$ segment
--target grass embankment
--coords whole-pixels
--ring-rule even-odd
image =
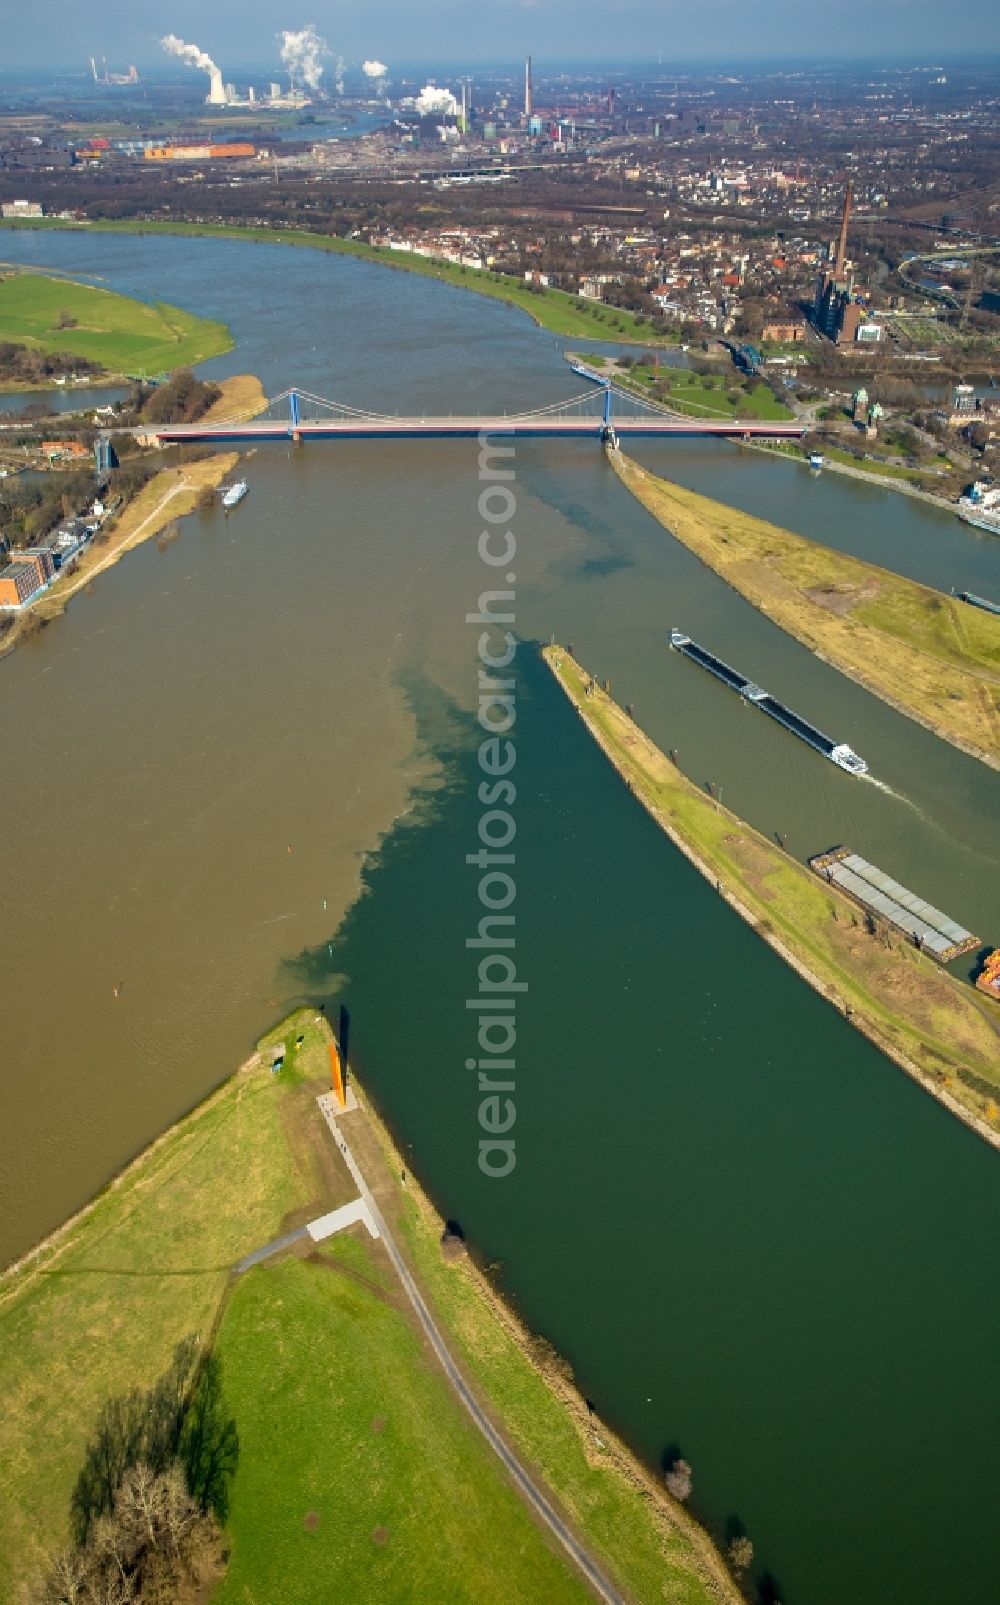
[[[231,1268],[246,1253],[354,1196],[356,1190],[316,1106],[315,1094],[328,1084],[327,1021],[302,1009],[263,1039],[255,1058],[198,1109],[159,1140],[90,1206],[0,1282],[0,1343],[5,1354],[5,1406],[0,1425],[5,1501],[0,1533],[0,1599],[12,1600],[66,1536],[69,1497],[97,1411],[106,1399],[163,1373],[177,1340],[193,1331],[219,1346],[227,1405],[236,1418],[241,1444],[228,1530],[233,1559],[216,1601],[336,1598],[387,1601],[581,1602],[592,1597],[560,1551],[537,1526],[428,1353],[384,1250],[359,1226],[319,1247],[303,1237],[293,1249],[234,1280]],[[737,1599],[706,1537],[682,1515],[668,1526],[648,1493],[634,1489],[603,1453],[585,1447],[586,1426],[567,1412],[508,1334],[473,1270],[442,1261],[439,1220],[394,1178],[369,1117],[359,1110],[344,1127],[385,1210],[406,1222],[405,1238],[441,1317],[454,1320],[463,1348],[473,1344],[501,1421],[553,1471],[556,1490],[625,1579],[635,1581],[637,1598],[697,1605]],[[270,1044],[285,1042],[285,1067],[272,1076]]]
[[[112,375],[152,375],[196,364],[230,349],[233,343],[227,327],[165,303],[145,303],[93,285],[32,273],[20,273],[0,278],[0,338],[48,353],[68,351],[99,364]]]
[[[105,529],[106,541],[99,535],[83,550],[72,569],[59,577],[37,601],[19,613],[11,629],[0,639],[0,656],[13,649],[20,640],[61,615],[69,601],[130,550],[157,535],[177,519],[194,511],[205,491],[217,487],[239,461],[239,452],[219,453],[157,473]]]
[[[373,247],[365,242],[289,228],[133,220],[99,220],[77,225],[59,219],[0,220],[0,227],[85,230],[91,232],[180,235],[190,237],[225,238],[261,243],[300,246],[355,257],[426,276],[507,303],[527,313],[537,324],[559,335],[632,343],[674,344],[677,338],[655,330],[648,322],[639,323],[633,314],[554,289],[533,293],[511,277],[398,251]]]
[[[558,646],[543,649],[545,660],[608,757],[648,811],[746,920],[822,994],[843,1011],[850,1009],[851,1022],[984,1138],[1000,1148],[1000,1021],[992,1005],[893,932],[888,944],[867,933],[863,912],[834,887],[828,885],[690,782],[597,685],[588,693],[591,677]]]
[[[623,483],[670,532],[783,629],[889,704],[970,754],[1000,769],[1000,620],[931,589],[653,476],[622,453],[608,454]]]

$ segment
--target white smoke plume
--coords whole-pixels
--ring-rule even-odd
[[[377,60],[367,60],[363,63],[362,70],[365,76],[375,79],[382,79],[386,77],[388,72],[387,65]]]
[[[310,24],[300,31],[282,31],[281,36],[281,59],[287,69],[292,87],[306,88],[314,92],[318,90],[323,70],[320,58],[330,54],[329,46],[318,33],[314,24]]]
[[[459,103],[449,89],[437,87],[429,83],[422,88],[418,96],[411,98],[407,103],[421,115],[444,115],[456,116],[459,112]]]
[[[219,71],[217,65],[208,54],[195,45],[187,43],[174,34],[168,34],[160,39],[160,44],[165,50],[191,66],[210,73]]]
[[[342,55],[338,55],[335,62],[334,70],[335,90],[338,95],[344,95],[344,80],[345,60]]]

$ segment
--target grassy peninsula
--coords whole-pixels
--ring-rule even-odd
[[[231,349],[233,343],[227,327],[165,303],[145,303],[92,284],[31,272],[19,272],[0,277],[0,338],[46,353],[67,352],[90,360],[114,375],[150,375],[193,365]]]
[[[851,1018],[851,1023],[983,1138],[1000,1149],[1000,1020],[994,1005],[894,934],[887,941],[868,932],[862,910],[692,783],[560,646],[544,648],[544,659],[597,742],[648,812],[738,913],[823,996]]]
[[[666,529],[783,629],[886,702],[956,746],[996,768],[1000,768],[1000,620],[931,589],[654,476],[624,454],[612,451],[608,456],[623,483]]]
[[[357,1192],[314,1100],[329,1083],[326,1020],[303,1008],[262,1039],[253,1058],[200,1107],[163,1136],[82,1213],[0,1280],[0,1338],[7,1358],[0,1435],[6,1498],[0,1529],[0,1599],[8,1600],[44,1566],[46,1554],[65,1540],[70,1494],[98,1409],[130,1387],[148,1388],[165,1369],[178,1340],[195,1333],[221,1357],[225,1407],[235,1418],[241,1445],[225,1535],[231,1559],[214,1601],[316,1598],[316,1576],[332,1576],[343,1599],[582,1602],[593,1597],[560,1549],[540,1530],[428,1351],[385,1251],[360,1225],[317,1245],[307,1236],[239,1276],[232,1269],[244,1255],[354,1197]],[[739,1595],[706,1534],[635,1465],[502,1307],[470,1260],[441,1253],[442,1222],[402,1169],[378,1121],[362,1107],[345,1118],[346,1136],[459,1361],[510,1441],[547,1484],[600,1563],[629,1597],[688,1605],[738,1605]],[[286,1049],[282,1069],[271,1073],[273,1044]]]
[[[363,241],[315,233],[299,229],[133,219],[73,223],[60,219],[24,219],[0,221],[0,227],[72,230],[90,232],[178,235],[192,237],[225,238],[279,245],[307,247],[367,260],[429,277],[504,302],[525,312],[540,326],[560,335],[620,342],[655,344],[676,343],[676,338],[655,332],[647,321],[640,323],[633,314],[551,288],[535,293],[511,277],[400,251],[374,247]]]

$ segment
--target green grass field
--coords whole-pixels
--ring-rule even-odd
[[[227,327],[165,303],[147,304],[93,285],[32,273],[19,273],[0,279],[0,338],[48,353],[67,351],[86,358],[114,373],[147,376],[194,365],[233,347]],[[62,320],[72,321],[72,327],[59,327]]]
[[[630,370],[633,381],[642,389],[648,389],[657,382],[669,383],[669,393],[657,397],[663,404],[689,415],[709,418],[779,420],[792,419],[793,413],[778,400],[764,382],[746,384],[735,374],[726,374],[714,379],[685,369],[656,370],[646,365],[638,365]]]
[[[0,221],[0,227],[68,228],[96,232],[179,235],[193,237],[219,237],[270,244],[307,247],[360,258],[439,280],[512,305],[527,313],[542,327],[560,335],[634,343],[675,343],[675,337],[656,332],[647,321],[641,325],[631,313],[600,305],[552,288],[536,295],[510,277],[433,260],[409,253],[379,249],[359,241],[294,229],[212,224],[167,223],[141,220],[98,221],[76,226],[55,219]]]
[[[242,1444],[230,1515],[231,1561],[213,1605],[243,1605],[247,1601],[343,1599],[361,1605],[419,1600],[569,1605],[592,1597],[564,1558],[550,1548],[418,1337],[383,1255],[360,1237],[360,1229],[309,1256],[254,1269],[234,1288],[218,1337],[228,1406],[235,1415]],[[328,1578],[328,1593],[316,1589],[319,1578]]]

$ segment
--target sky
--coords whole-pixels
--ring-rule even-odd
[[[531,52],[541,70],[567,62],[663,61],[664,66],[698,60],[717,61],[864,59],[873,62],[964,59],[981,63],[985,55],[1000,55],[1000,0],[961,0],[952,8],[938,0],[875,0],[865,7],[810,0],[535,0],[366,0],[360,5],[317,0],[106,0],[91,6],[75,0],[45,0],[30,6],[19,0],[0,0],[0,13],[17,10],[16,26],[3,28],[0,68],[85,67],[90,54],[106,55],[111,66],[134,61],[142,68],[164,61],[156,40],[168,31],[198,45],[226,68],[277,66],[276,33],[314,23],[334,51],[355,64],[368,57],[413,66],[512,63]]]

